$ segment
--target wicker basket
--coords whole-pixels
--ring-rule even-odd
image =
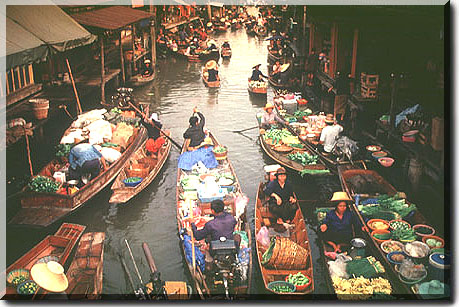
[[[29,102],[32,109],[34,115],[36,119],[41,120],[39,119],[44,119],[48,117],[49,104],[49,100],[47,99],[40,98],[36,98],[34,99],[30,99]]]
[[[148,176],[150,169],[150,168],[148,165],[144,164],[134,164],[129,167],[131,168],[126,169],[126,172],[127,178],[132,177],[136,177],[145,178]]]
[[[305,248],[292,241],[288,238],[282,237],[276,237],[275,245],[271,257],[266,265],[278,269],[303,269],[307,266],[308,252]]]

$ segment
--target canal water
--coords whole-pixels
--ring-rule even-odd
[[[247,89],[247,79],[251,73],[253,65],[261,63],[261,71],[267,75],[267,42],[246,35],[244,30],[229,32],[215,37],[219,45],[225,40],[230,41],[233,53],[231,60],[220,62],[221,89],[210,89],[205,87],[200,76],[201,63],[189,63],[181,59],[170,58],[160,59],[158,76],[154,82],[145,86],[134,90],[136,101],[151,104],[150,109],[158,112],[163,127],[171,130],[172,138],[181,144],[183,140],[182,134],[188,126],[188,120],[195,105],[206,116],[206,126],[229,150],[229,158],[232,162],[244,192],[250,199],[248,212],[253,230],[255,200],[258,184],[264,177],[263,165],[274,164],[263,152],[257,140],[258,129],[248,130],[242,133],[232,132],[256,126],[256,113],[261,112],[266,102],[272,100],[273,95],[272,88],[268,89],[267,100],[250,98]],[[54,233],[63,221],[87,225],[87,231],[101,231],[106,233],[104,260],[103,294],[121,294],[131,292],[130,287],[119,260],[119,255],[123,256],[131,271],[134,281],[138,280],[124,240],[128,240],[138,267],[144,281],[149,279],[149,269],[141,246],[143,242],[148,243],[163,280],[180,280],[189,281],[180,249],[176,218],[176,182],[178,150],[173,146],[168,160],[154,182],[141,193],[126,204],[112,205],[108,203],[111,193],[109,187],[101,192],[73,214],[45,229],[32,229],[25,227],[7,227],[7,266],[48,235]],[[329,199],[333,192],[341,189],[337,176],[329,176],[316,180],[310,178],[301,178],[297,173],[289,172],[289,178],[293,183],[299,199]],[[308,232],[312,248],[312,256],[314,263],[315,294],[325,294],[327,291],[314,230],[309,227]],[[253,286],[252,293],[262,293],[263,285],[255,255],[253,253]],[[310,210],[306,207],[301,207],[306,218],[310,219]],[[9,209],[9,216],[16,209]]]

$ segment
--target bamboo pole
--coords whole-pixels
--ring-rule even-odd
[[[105,65],[104,50],[104,46],[103,35],[100,35],[99,38],[101,46],[101,53],[100,57],[101,61],[101,102],[104,103],[105,103]]]
[[[355,80],[355,78],[357,59],[358,43],[359,31],[358,29],[354,29],[353,47],[352,54],[351,74],[351,78]],[[351,84],[353,85],[351,89],[351,94],[355,92],[356,91],[356,87],[355,89],[357,83],[355,81]]]
[[[73,88],[77,103],[77,106],[78,114],[81,114],[82,112],[81,104],[80,103],[78,94],[72,72],[68,59],[66,57],[66,61],[67,67],[69,71],[70,76]]]
[[[155,71],[156,61],[156,12],[156,8],[153,4],[153,0],[150,0],[150,11],[153,15],[151,23],[150,33],[151,37],[151,61],[152,67]]]
[[[24,134],[26,141],[27,156],[28,158],[29,168],[31,177],[33,177],[33,169],[32,165],[31,158],[30,148],[29,141],[26,129],[24,126]]]
[[[120,62],[121,68],[122,80],[123,86],[125,83],[125,71],[124,58],[123,54],[122,39],[122,31],[119,32],[120,48]]]
[[[135,26],[133,23],[131,26],[131,32],[132,50],[132,54],[133,52],[131,64],[132,70],[131,77],[135,75],[137,71],[136,63],[135,58],[136,58],[135,51]]]

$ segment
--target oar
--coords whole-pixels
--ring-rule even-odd
[[[134,265],[134,267],[136,271],[138,277],[142,285],[144,284],[144,283],[141,276],[137,266],[134,258],[130,247],[128,242],[126,238],[125,241],[125,243],[128,249],[129,253]]]
[[[196,264],[195,253],[195,249],[194,238],[193,229],[191,228],[191,233],[190,238],[191,236],[192,250],[192,259],[193,275],[195,275],[196,271]],[[192,203],[193,202],[189,201],[190,206],[189,204],[190,216],[192,220],[193,218],[193,212]],[[191,222],[190,225],[191,226]]]
[[[230,131],[234,133],[239,133],[250,130],[260,127],[258,125],[256,126],[240,130],[236,130]]]
[[[167,138],[180,150],[182,149],[182,146],[181,146],[170,137],[162,130],[154,124],[154,122],[153,121],[153,125]],[[133,106],[134,110],[141,114],[142,116],[146,117],[146,115],[136,107],[129,101],[128,103],[132,108]]]

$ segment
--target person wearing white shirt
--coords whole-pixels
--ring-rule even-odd
[[[321,131],[320,141],[319,143],[323,145],[323,150],[328,153],[331,153],[335,145],[339,135],[343,130],[343,127],[335,123],[334,119],[332,114],[328,114],[325,120],[325,122],[327,126],[323,128],[322,133]]]

